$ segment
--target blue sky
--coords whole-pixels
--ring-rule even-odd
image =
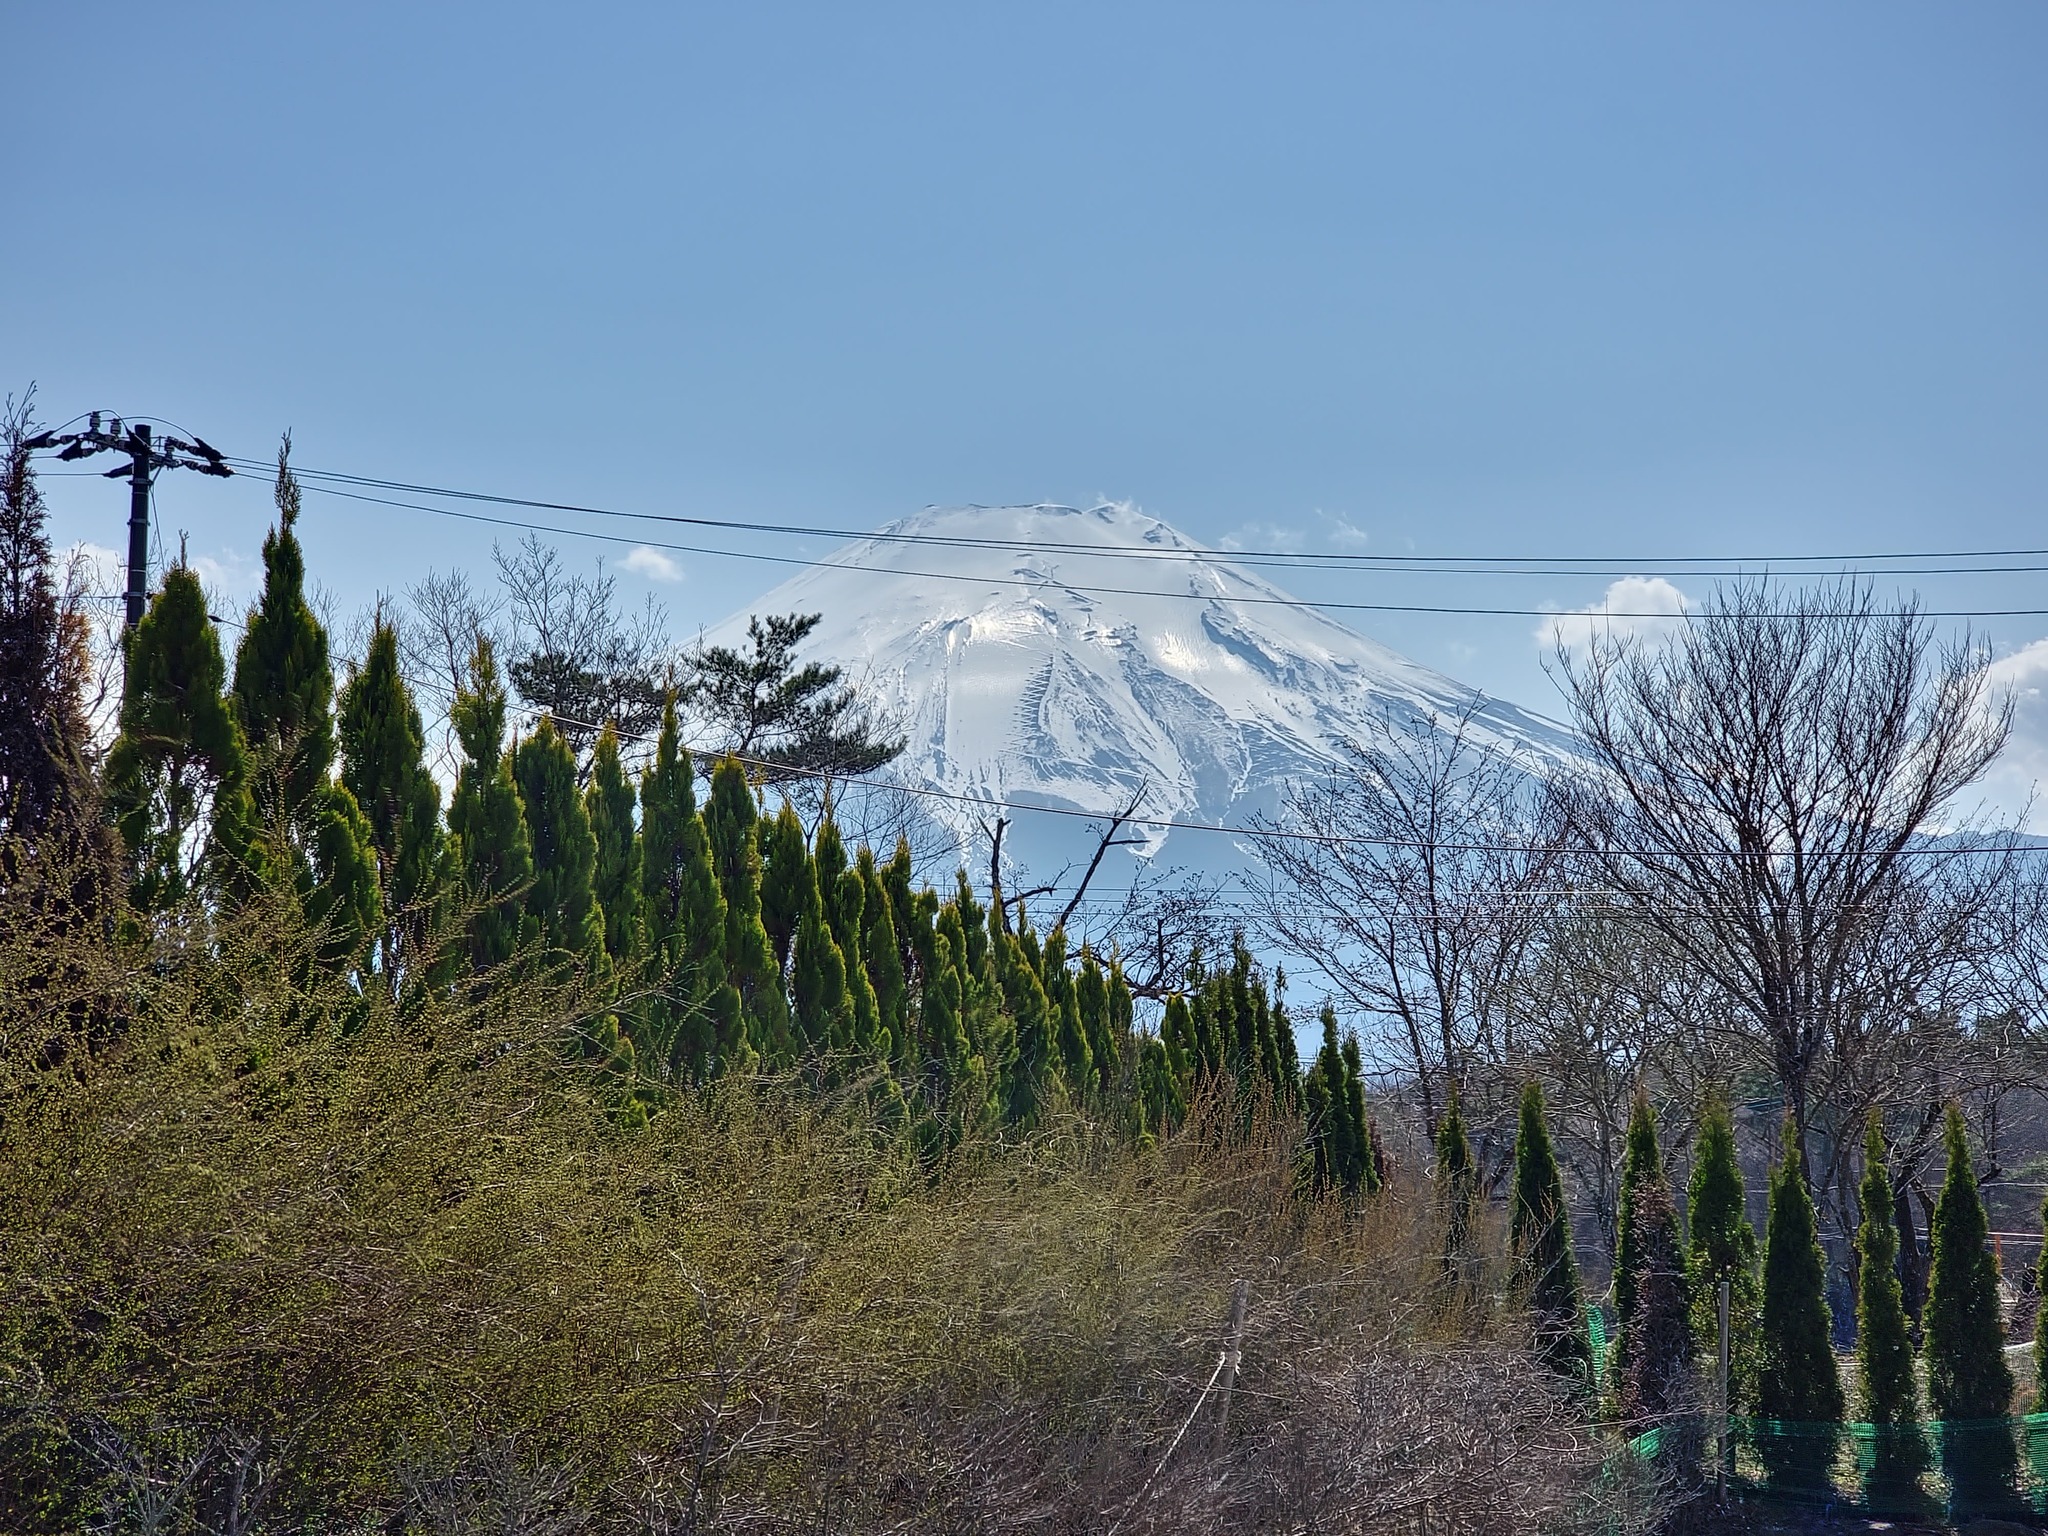
[[[1206,5],[724,6],[12,6],[0,32],[10,64],[0,115],[17,178],[0,241],[0,389],[37,381],[46,418],[99,407],[178,420],[232,452],[263,456],[289,426],[304,465],[630,508],[866,527],[932,502],[1129,499],[1208,542],[1464,554],[1641,556],[1644,579],[1668,556],[2047,545],[2048,393],[2048,9],[2030,4]],[[488,536],[438,519],[315,500],[305,533],[314,572],[350,608],[435,566],[488,564]],[[1531,619],[1391,616],[1365,628],[1422,661],[1537,708],[1554,708]],[[1287,579],[1302,596],[1530,607],[1598,602],[1606,579],[1302,574]],[[158,512],[232,586],[249,572],[269,509],[264,485],[169,477]],[[657,590],[687,630],[772,586],[774,567],[696,559]],[[121,488],[83,477],[48,481],[62,537],[121,541]],[[1936,607],[2048,607],[2048,583],[2035,576],[1910,579]],[[1990,621],[2006,652],[2048,636],[2048,618]],[[2016,680],[2048,680],[2048,647],[2010,663]]]

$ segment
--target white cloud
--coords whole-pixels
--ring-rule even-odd
[[[667,583],[680,582],[683,578],[683,571],[677,562],[664,552],[648,546],[636,546],[621,561],[625,569],[651,580]]]
[[[1561,645],[1574,652],[1585,652],[1595,639],[1618,640],[1636,635],[1655,640],[1674,632],[1677,620],[1691,604],[1683,592],[1664,578],[1631,576],[1611,582],[1600,602],[1584,608],[1564,611],[1545,619],[1534,632],[1537,642],[1549,651]]]
[[[1263,522],[1250,522],[1224,536],[1219,542],[1222,549],[1228,551],[1241,551],[1249,549],[1266,549],[1283,551],[1291,553],[1301,551],[1305,542],[1301,529]]]
[[[1978,787],[1988,808],[2014,818],[2026,813],[2027,830],[2039,832],[2048,824],[2048,809],[2034,803],[2040,786],[2048,782],[2048,639],[2040,639],[1990,663],[1985,670],[1989,703],[1995,705],[2010,697],[2014,712],[2012,733],[2005,749]]]
[[[74,572],[82,590],[91,595],[112,595],[124,592],[126,587],[126,558],[114,549],[88,541],[80,541],[64,548],[59,564],[59,569]]]
[[[1325,542],[1332,548],[1343,550],[1362,550],[1370,544],[1370,533],[1356,526],[1347,515],[1330,513],[1318,508],[1317,515],[1329,525],[1325,535]]]

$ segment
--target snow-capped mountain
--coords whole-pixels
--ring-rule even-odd
[[[804,656],[837,663],[909,740],[893,771],[907,782],[985,801],[1101,812],[1123,805],[1144,784],[1140,816],[1227,826],[1275,809],[1287,781],[1326,769],[1373,716],[1420,730],[1470,704],[1475,693],[1302,605],[1249,568],[1127,505],[1053,506],[930,508],[842,549],[824,566],[805,570],[706,634],[712,644],[743,644],[747,613],[821,613]],[[1485,701],[1477,720],[1486,734],[1551,762],[1574,750],[1566,728],[1506,703]],[[1018,814],[1011,836],[1037,869],[1092,841],[1082,824]],[[1172,861],[1211,868],[1238,861],[1222,837],[1172,832]],[[987,812],[937,799],[926,802],[970,851]],[[1158,857],[1170,837],[1163,829],[1136,827],[1144,856]]]

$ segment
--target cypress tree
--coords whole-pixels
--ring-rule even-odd
[[[443,872],[444,841],[440,825],[440,790],[425,762],[422,720],[400,672],[397,630],[378,614],[364,661],[341,691],[338,723],[342,761],[342,781],[365,816],[377,862],[386,920],[381,934],[382,970],[395,985],[401,969],[425,942],[430,928],[428,908]]]
[[[795,937],[806,910],[818,893],[818,882],[801,822],[786,797],[777,815],[759,838],[760,917],[780,973],[788,973]]]
[[[2042,1219],[2044,1238],[2037,1262],[2036,1289],[2041,1301],[2036,1313],[2034,1348],[2034,1360],[2037,1384],[2037,1411],[2048,1412],[2048,1200],[2044,1200]]]
[[[1365,1103],[1362,1055],[1356,1031],[1346,1031],[1343,1044],[1344,1092],[1347,1104],[1346,1125],[1349,1142],[1347,1149],[1347,1166],[1355,1168],[1359,1192],[1370,1195],[1385,1186],[1387,1176],[1386,1158]]]
[[[198,577],[182,563],[167,570],[163,585],[126,641],[127,665],[118,736],[110,751],[106,771],[108,805],[127,854],[131,901],[142,911],[160,911],[180,904],[223,858],[240,858],[254,841],[254,810],[248,794],[245,742],[231,702],[224,695],[226,666]]]
[[[83,640],[80,617],[67,612],[54,580],[45,503],[36,482],[29,443],[33,435],[32,400],[10,401],[0,411],[0,836],[19,846],[53,830],[72,836],[89,835],[97,811],[83,754],[90,734],[81,699]]]
[[[815,875],[807,871],[808,894],[803,896],[793,948],[792,1012],[799,1040],[806,1049],[820,1055],[845,1055],[856,1045],[853,1011],[844,956],[828,925],[815,888]]]
[[[704,817],[713,865],[726,905],[725,966],[728,979],[738,992],[752,1053],[772,1064],[790,1061],[793,1051],[783,974],[761,917],[762,864],[758,844],[758,816],[742,764],[729,755],[716,766]]]
[[[1091,1046],[1081,1012],[1078,990],[1067,962],[1067,944],[1064,930],[1055,928],[1048,937],[1041,960],[1040,971],[1055,1032],[1054,1054],[1062,1080],[1077,1098],[1085,1096],[1093,1089],[1096,1075]]]
[[[641,892],[642,859],[634,816],[635,794],[622,765],[617,731],[608,720],[600,731],[593,754],[590,782],[585,792],[585,811],[595,845],[594,896],[603,915],[603,948],[615,967],[625,966],[638,955],[643,939]]]
[[[233,697],[255,768],[249,780],[258,819],[274,851],[268,860],[291,881],[310,924],[323,935],[323,959],[336,969],[360,962],[381,919],[379,869],[372,828],[348,789],[330,779],[334,756],[333,679],[326,636],[304,595],[304,561],[295,531],[301,492],[288,465],[289,438],[280,450],[274,496],[280,518],[263,543],[264,585],[236,651]]]
[[[251,610],[236,656],[233,693],[246,740],[261,764],[254,787],[259,810],[267,820],[295,813],[327,778],[335,746],[331,704],[333,682],[326,636],[304,595],[304,560],[295,530],[301,502],[299,487],[288,463],[289,437],[279,452],[275,494],[279,520],[266,536],[262,552],[266,578],[257,606]]]
[[[1759,1415],[1784,1427],[1765,1427],[1758,1446],[1774,1486],[1806,1495],[1824,1493],[1836,1443],[1834,1429],[1844,1413],[1844,1398],[1831,1342],[1831,1323],[1825,1291],[1825,1259],[1818,1240],[1814,1211],[1802,1171],[1796,1123],[1789,1114],[1784,1125],[1782,1154],[1771,1175],[1761,1308],[1762,1362],[1757,1385]]]
[[[1477,1172],[1463,1119],[1457,1082],[1451,1079],[1434,1141],[1438,1196],[1445,1230],[1443,1263],[1447,1281],[1462,1289],[1468,1276],[1470,1224],[1477,1188]]]
[[[1691,1376],[1694,1348],[1685,1284],[1685,1258],[1680,1240],[1677,1215],[1668,1183],[1660,1176],[1639,1186],[1634,1210],[1637,1259],[1634,1309],[1629,1327],[1629,1345],[1617,1395],[1624,1420],[1638,1429],[1662,1426],[1683,1431],[1689,1426],[1670,1422],[1692,1405]],[[1689,1467],[1692,1435],[1681,1433],[1666,1460],[1680,1468]]]
[[[1954,1491],[1953,1510],[1973,1514],[1996,1512],[2012,1503],[2016,1456],[2011,1431],[2003,1421],[2010,1408],[2013,1380],[2004,1356],[1996,1257],[1988,1243],[1988,1221],[1979,1193],[1961,1110],[1951,1103],[1945,1121],[1947,1167],[1930,1234],[1932,1262],[1924,1325],[1929,1402],[1936,1418],[1943,1421],[1942,1457]]]
[[[575,757],[549,716],[543,716],[534,732],[518,744],[513,753],[513,769],[531,840],[533,881],[527,904],[549,949],[559,957],[588,962],[603,955],[604,916],[595,897],[597,845],[577,782]]]
[[[506,699],[490,641],[480,639],[471,660],[468,684],[457,693],[449,714],[465,757],[451,798],[448,819],[455,863],[474,908],[467,926],[471,970],[482,972],[503,965],[539,934],[538,919],[523,898],[534,877],[532,845],[509,754],[504,749]]]
[[[1756,1232],[1746,1213],[1746,1191],[1737,1153],[1732,1111],[1725,1093],[1715,1090],[1707,1096],[1698,1132],[1688,1196],[1689,1275],[1695,1335],[1703,1351],[1718,1352],[1718,1285],[1725,1281],[1730,1286],[1730,1411],[1745,1412],[1753,1400],[1761,1349],[1760,1332],[1762,1293]]]
[[[1642,1261],[1636,1213],[1644,1188],[1664,1180],[1653,1109],[1640,1085],[1635,1092],[1626,1139],[1616,1227],[1616,1249],[1612,1285],[1612,1297],[1616,1320],[1616,1341],[1609,1366],[1617,1385],[1624,1378]]]
[[[906,978],[903,941],[897,929],[894,903],[870,849],[862,845],[856,858],[856,874],[864,886],[859,951],[862,972],[874,991],[880,1027],[886,1032],[900,1060],[915,1061],[919,1055],[910,1026],[910,998]],[[927,934],[932,931],[928,919],[922,926]]]
[[[1590,1346],[1584,1322],[1578,1274],[1572,1248],[1571,1227],[1560,1174],[1545,1119],[1541,1087],[1531,1079],[1522,1090],[1514,1152],[1514,1177],[1510,1233],[1519,1284],[1534,1316],[1536,1341],[1548,1365],[1583,1385],[1591,1386]],[[1334,1029],[1326,1027],[1326,1052],[1334,1045]]]
[[[691,757],[681,746],[673,697],[665,706],[655,757],[641,781],[641,907],[656,990],[643,1013],[644,1060],[665,1062],[667,1070],[701,1082],[717,1065],[744,1068],[749,1063],[739,994],[728,979],[725,964],[727,907],[713,867],[708,832],[696,808]]]
[[[1080,970],[1073,985],[1083,1035],[1095,1073],[1092,1089],[1105,1097],[1115,1092],[1122,1062],[1122,1044],[1128,1032],[1120,1032],[1112,1011],[1112,991],[1109,979],[1092,948],[1084,943],[1081,954]]]
[[[1912,1347],[1896,1265],[1899,1246],[1880,1115],[1873,1109],[1867,1125],[1864,1174],[1860,1190],[1861,1218],[1858,1234],[1857,1346],[1863,1415],[1875,1428],[1875,1458],[1865,1500],[1875,1509],[1888,1508],[1914,1493],[1926,1458],[1918,1423],[1919,1406]]]
[[[866,882],[847,857],[844,844],[828,804],[813,842],[813,866],[826,925],[842,955],[851,1020],[850,1037],[852,1044],[873,1061],[887,1061],[893,1058],[894,1041],[883,1025],[878,997],[863,962],[862,942],[867,896]]]
[[[1057,1027],[1034,960],[1020,937],[999,933],[993,936],[1001,997],[1014,1034],[1012,1052],[1004,1064],[1003,1111],[1009,1122],[1028,1129],[1036,1125],[1047,1103],[1048,1077],[1056,1064],[1054,1031]]]
[[[1188,1000],[1184,994],[1174,993],[1167,999],[1161,1025],[1161,1042],[1167,1053],[1170,1065],[1182,1087],[1184,1098],[1196,1082],[1196,1049],[1195,1027]]]

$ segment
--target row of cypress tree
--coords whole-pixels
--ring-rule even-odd
[[[935,1128],[988,1118],[1030,1127],[1058,1108],[1086,1109],[1150,1136],[1175,1124],[1204,1080],[1223,1080],[1309,1114],[1308,1180],[1316,1189],[1369,1194],[1384,1168],[1364,1105],[1359,1049],[1326,1013],[1324,1046],[1304,1080],[1280,976],[1269,982],[1240,939],[1220,965],[1197,962],[1154,1033],[1135,1029],[1133,998],[1118,963],[975,894],[963,872],[949,893],[914,887],[910,850],[849,849],[829,811],[808,829],[786,799],[771,815],[741,761],[694,762],[670,700],[646,769],[630,775],[615,730],[600,733],[586,774],[552,719],[513,734],[498,659],[480,640],[449,712],[462,760],[444,813],[393,626],[379,614],[362,658],[337,691],[326,634],[307,599],[288,443],[277,472],[278,521],[263,545],[264,583],[229,667],[196,574],[176,564],[128,641],[127,683],[103,791],[125,853],[129,903],[137,922],[189,902],[235,902],[256,886],[293,892],[322,939],[316,962],[402,996],[458,986],[486,993],[508,967],[551,967],[579,984],[587,1052],[613,1069],[628,1118],[673,1087],[726,1072],[814,1067],[873,1080]]]
[[[1606,1384],[1623,1421],[1648,1428],[1702,1406],[1695,1376],[1717,1341],[1716,1292],[1721,1281],[1730,1284],[1730,1411],[1755,1418],[1756,1447],[1773,1482],[1806,1493],[1826,1485],[1848,1404],[1834,1350],[1824,1257],[1793,1124],[1786,1122],[1782,1154],[1770,1173],[1768,1215],[1761,1253],[1749,1222],[1730,1106],[1722,1096],[1709,1101],[1695,1146],[1688,1204],[1689,1242],[1681,1237],[1648,1099],[1637,1096],[1627,1138],[1612,1298],[1618,1326]],[[1995,1510],[2011,1500],[2016,1448],[2007,1424],[2015,1384],[2004,1353],[1998,1265],[1959,1107],[1950,1104],[1945,1117],[1946,1172],[1932,1227],[1933,1266],[1921,1324],[1928,1410],[1944,1426],[1940,1445],[1956,1508]],[[1911,1327],[1896,1266],[1900,1244],[1881,1122],[1874,1112],[1867,1127],[1856,1253],[1858,1412],[1871,1427],[1874,1457],[1865,1492],[1876,1503],[1910,1501],[1931,1453],[1921,1434],[1921,1397]],[[1531,1210],[1545,1208],[1547,1139],[1541,1139],[1540,1098],[1531,1086],[1517,1150],[1517,1218],[1524,1208],[1524,1156],[1533,1164]],[[2037,1322],[2035,1359],[2044,1401],[2048,1399],[2048,1314]],[[1556,1237],[1546,1249],[1524,1242],[1518,1225],[1517,1249],[1558,1269]],[[2037,1278],[2048,1287],[2048,1248],[2043,1248]],[[1552,1311],[1567,1305],[1553,1280]]]

